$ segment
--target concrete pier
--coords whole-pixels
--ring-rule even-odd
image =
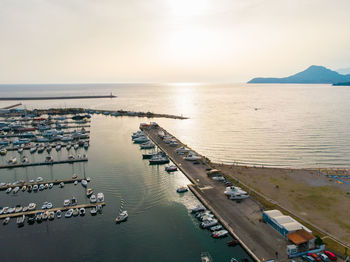
[[[207,206],[234,237],[240,242],[242,246],[251,256],[255,261],[265,261],[271,259],[276,259],[276,250],[279,254],[278,261],[288,261],[286,253],[286,240],[278,232],[268,225],[261,222],[262,210],[262,206],[251,198],[246,199],[239,203],[227,199],[224,193],[225,185],[208,177],[206,173],[207,166],[204,156],[200,161],[201,164],[197,165],[193,164],[193,162],[184,160],[182,156],[177,154],[175,150],[181,146],[185,146],[178,140],[178,147],[172,147],[167,144],[158,136],[158,132],[162,130],[166,134],[171,134],[159,127],[146,130],[144,130],[148,137],[163,151],[167,154],[172,161],[189,179],[194,184],[188,186],[191,190],[201,201],[206,206]]]
[[[36,185],[45,184],[49,184],[51,183],[55,185],[60,184],[62,181],[64,184],[73,183],[76,181],[80,182],[85,178],[73,178],[71,179],[56,180],[50,181],[44,181],[31,183],[27,182],[20,183],[15,185],[10,185],[0,186],[0,190],[5,190],[8,188],[14,188],[18,186],[19,187],[27,186],[27,187],[31,185],[32,186],[38,184]]]

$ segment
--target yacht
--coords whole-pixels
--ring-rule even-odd
[[[93,209],[92,207],[90,211],[91,215],[96,215],[97,214],[97,210],[96,207],[93,207]]]
[[[240,188],[241,187],[231,186],[230,187],[226,187],[226,191],[225,189],[224,194],[230,199],[235,200],[239,200],[244,199],[249,197],[248,193]]]
[[[115,220],[116,223],[120,223],[126,221],[128,217],[128,214],[126,210],[124,210],[124,212],[123,210]]]
[[[146,136],[140,136],[140,137],[133,139],[133,142],[136,144],[142,144],[150,141],[149,140]]]
[[[177,190],[177,193],[183,193],[188,191],[188,188],[184,186],[179,186],[181,187],[177,188],[176,192]]]
[[[37,147],[35,146],[34,146],[30,148],[30,153],[32,154],[36,152],[37,151]]]
[[[224,237],[228,235],[228,231],[226,230],[218,230],[220,231],[215,231],[212,233],[212,237],[215,238],[219,238]]]
[[[23,215],[19,217],[18,217],[16,222],[17,222],[18,227],[24,226],[25,216]]]
[[[28,206],[28,210],[33,211],[31,210],[35,210],[36,206],[36,204],[34,203],[30,203]]]
[[[177,166],[173,165],[172,165],[165,167],[165,171],[170,172],[178,171],[177,170]]]
[[[6,148],[2,148],[1,150],[0,148],[0,155],[6,155],[7,153],[7,149]]]
[[[84,216],[86,212],[85,209],[86,208],[80,208],[79,211],[80,216]]]
[[[13,194],[16,194],[20,189],[18,186],[13,189]]]
[[[193,152],[191,152],[186,156],[183,158],[188,161],[193,161],[200,160],[201,158],[201,157],[197,155]]]
[[[84,178],[81,182],[82,186],[86,187],[87,186],[87,182]]]
[[[216,225],[218,222],[216,219],[210,219],[212,220],[208,220],[206,221],[201,223],[200,226],[203,228],[209,228]]]
[[[61,218],[62,214],[62,211],[61,210],[57,210],[56,213],[57,218]]]
[[[72,217],[73,213],[73,209],[69,209],[65,214],[65,217],[68,218]]]
[[[65,200],[64,201],[64,205],[65,207],[70,205],[70,201],[71,200],[67,199]]]
[[[155,148],[155,144],[149,141],[150,142],[143,143],[140,145],[140,149],[151,149]]]
[[[89,197],[93,194],[93,190],[90,188],[88,188],[86,194],[87,197]]]
[[[98,193],[97,196],[97,202],[100,202],[98,203],[103,202],[104,202],[104,194],[102,193]]]
[[[76,207],[74,210],[73,208],[73,216],[78,216],[79,215],[79,211]]]
[[[90,198],[90,202],[92,203],[96,203],[96,197],[93,193]]]
[[[150,165],[161,164],[166,164],[170,162],[167,156],[155,155],[149,160]]]
[[[204,206],[200,205],[198,205],[194,207],[191,209],[192,214],[193,213],[201,212],[206,210]]]

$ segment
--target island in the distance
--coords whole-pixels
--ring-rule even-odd
[[[350,85],[350,74],[344,75],[337,72],[329,69],[325,67],[313,65],[303,71],[298,73],[287,77],[279,78],[268,78],[262,77],[254,78],[247,83],[284,83],[317,84],[323,84],[346,85]]]

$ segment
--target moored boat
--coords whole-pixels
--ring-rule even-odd
[[[86,212],[85,209],[86,208],[80,208],[79,211],[80,216],[84,216]]]
[[[87,197],[89,197],[93,194],[93,190],[90,188],[88,188],[86,194]]]
[[[175,165],[172,165],[165,167],[165,171],[170,172],[178,171],[177,170],[177,166]]]
[[[90,202],[92,203],[96,203],[97,200],[95,195],[93,193],[90,198]]]
[[[177,193],[183,193],[188,191],[188,188],[184,186],[179,186],[181,187],[177,188],[176,192],[177,190]]]
[[[128,214],[126,210],[124,210],[124,212],[123,210],[115,220],[116,223],[120,223],[126,221],[128,217]]]
[[[104,194],[102,193],[98,193],[97,196],[97,202],[100,202],[98,203],[103,202],[104,202]]]
[[[73,213],[73,209],[69,209],[65,214],[65,217],[68,218],[72,217]]]
[[[9,223],[10,219],[10,217],[6,217],[3,222],[3,225],[7,225]]]
[[[87,182],[84,178],[81,182],[82,186],[86,187],[87,186]]]

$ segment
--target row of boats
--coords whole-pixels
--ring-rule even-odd
[[[69,143],[71,142],[64,144],[59,143],[51,144],[37,144],[33,145],[27,144],[28,145],[23,144],[19,146],[15,146],[14,148],[19,154],[23,153],[24,149],[29,149],[30,154],[34,154],[35,152],[39,153],[43,153],[45,150],[49,153],[51,152],[54,147],[56,151],[60,151],[62,147],[65,147],[68,152],[72,147],[76,150],[77,150],[81,147],[85,147],[83,148],[88,149],[89,145],[89,141],[80,141],[75,143]],[[3,156],[7,154],[8,151],[5,147],[0,149],[0,155],[4,155]]]
[[[229,232],[222,227],[223,226],[218,223],[218,221],[211,212],[211,211],[205,209],[202,205],[198,205],[191,209],[191,211],[198,220],[201,221],[200,226],[201,228],[205,229],[209,229],[211,232],[211,236],[214,238],[220,238],[228,236]]]

